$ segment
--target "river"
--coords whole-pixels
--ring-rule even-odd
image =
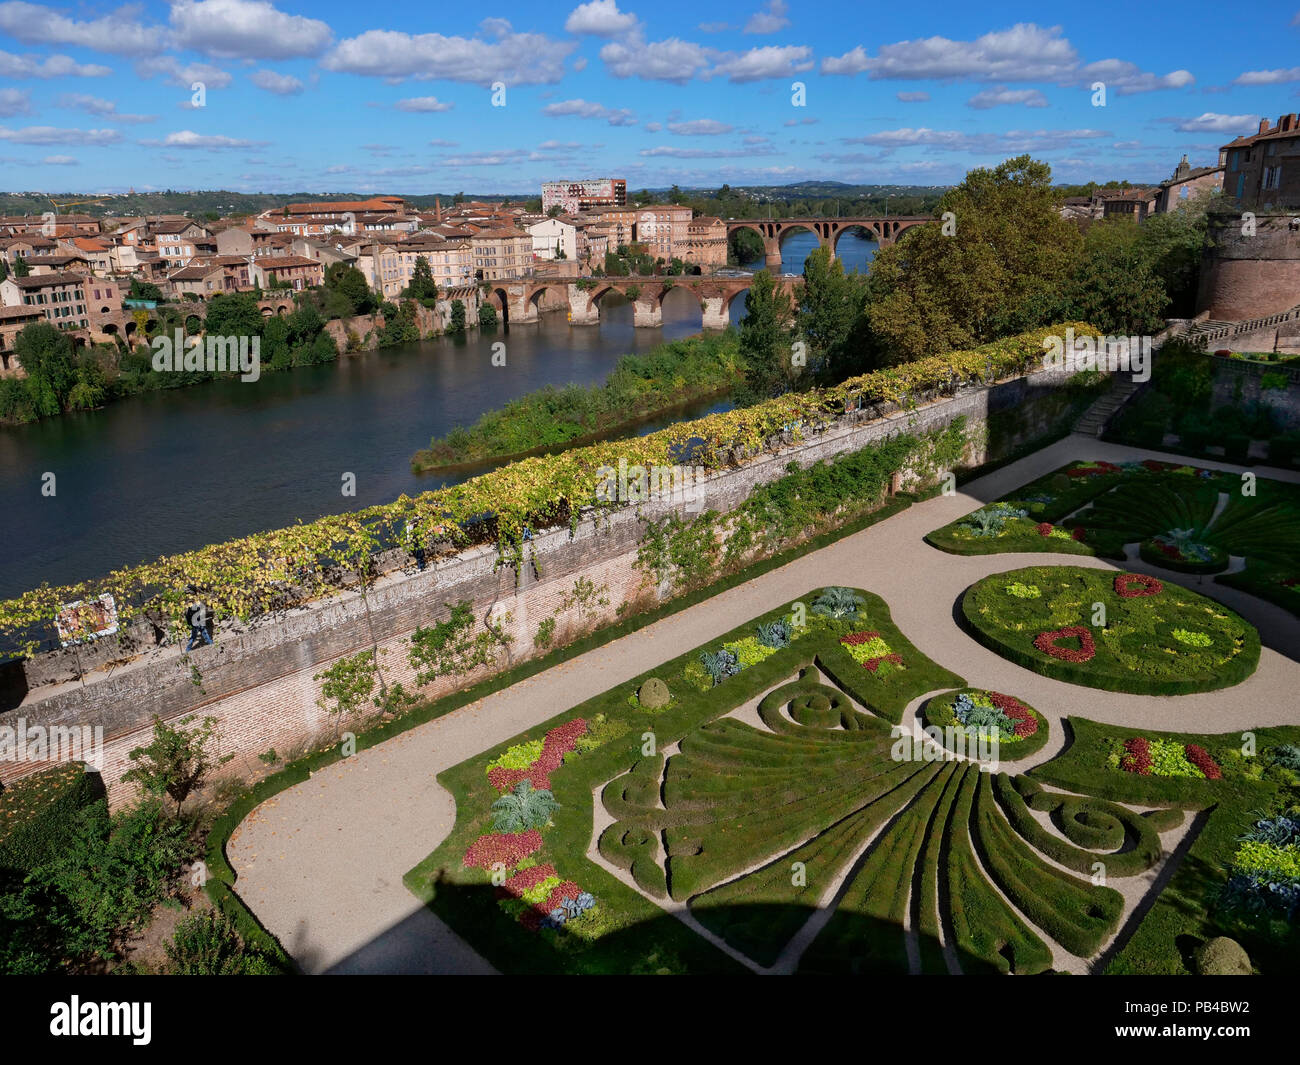
[[[665,298],[662,328],[634,329],[631,305],[612,296],[602,299],[600,327],[569,325],[560,313],[500,332],[439,339],[342,358],[335,364],[265,374],[255,383],[225,381],[127,398],[94,412],[68,414],[26,426],[0,428],[0,497],[4,502],[4,549],[0,554],[0,598],[12,597],[44,581],[59,584],[102,575],[112,569],[262,530],[273,529],[439,487],[451,479],[411,473],[410,455],[436,437],[516,397],[547,385],[600,383],[621,356],[700,331],[699,306],[684,289]],[[797,232],[785,242],[783,271],[797,273],[816,238]],[[848,235],[839,244],[847,266],[864,268],[876,246]],[[507,340],[506,367],[491,365],[492,343]],[[675,415],[679,420],[728,406],[714,402]],[[355,497],[341,494],[345,474],[355,475]],[[743,315],[743,296],[732,305],[733,322]],[[54,495],[44,492],[52,473]]]

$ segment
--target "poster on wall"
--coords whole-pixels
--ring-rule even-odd
[[[93,599],[76,601],[63,606],[55,618],[61,646],[66,647],[74,644],[90,642],[101,637],[114,634],[118,631],[118,615],[115,602],[112,595],[105,593]]]

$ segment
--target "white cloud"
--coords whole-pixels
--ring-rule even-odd
[[[282,59],[320,55],[333,39],[330,27],[320,20],[284,13],[265,0],[181,0],[173,4],[170,15],[172,47],[196,51],[217,58]]]
[[[575,72],[580,72],[585,69],[588,64],[588,59],[584,56],[578,56],[574,61],[572,67]]]
[[[738,53],[728,53],[721,57],[707,76],[726,76],[731,82],[741,83],[770,78],[786,77],[812,69],[814,65],[811,48],[804,46],[765,46]]]
[[[931,98],[929,93],[924,91],[917,91],[905,92],[901,91],[895,94],[899,102],[908,103],[914,103],[929,102]]]
[[[606,119],[611,126],[628,126],[635,125],[637,121],[633,112],[627,109],[611,109],[600,103],[577,98],[545,105],[541,112],[548,117],[562,117],[569,116],[596,119]]]
[[[673,38],[655,42],[646,42],[638,32],[625,42],[611,42],[601,48],[600,57],[613,76],[620,78],[636,77],[648,80],[658,80],[681,84],[689,81],[709,66],[709,50],[695,43]]]
[[[732,132],[734,126],[712,119],[699,119],[685,122],[670,122],[667,126],[668,131],[674,134],[687,136],[704,135],[719,135]]]
[[[1300,67],[1282,69],[1251,71],[1245,72],[1234,80],[1233,84],[1242,85],[1269,85],[1295,81],[1300,81]]]
[[[158,50],[160,29],[139,24],[136,20],[139,7],[125,6],[108,15],[89,20],[75,20],[43,6],[18,0],[9,0],[0,4],[0,32],[27,44],[69,45],[112,54],[131,55]]]
[[[72,144],[99,146],[116,143],[121,140],[121,132],[111,129],[94,129],[90,130],[66,129],[47,126],[34,126],[21,129],[10,129],[6,127],[0,127],[0,140],[20,144],[39,145]]]
[[[850,76],[867,72],[872,79],[918,79],[963,80],[993,83],[1037,81],[1062,85],[1080,85],[1102,80],[1121,95],[1188,87],[1195,79],[1186,69],[1160,75],[1143,71],[1133,63],[1117,59],[1106,59],[1083,65],[1074,46],[1063,36],[1061,26],[1041,27],[1033,23],[1019,23],[1009,28],[986,33],[972,41],[959,41],[937,36],[882,45],[873,58],[861,45],[838,57],[826,57],[821,63],[821,73]]]
[[[12,88],[0,89],[0,117],[10,117],[32,113],[29,91]]]
[[[786,16],[789,6],[782,0],[769,0],[759,11],[751,16],[745,24],[744,32],[748,34],[768,34],[777,32],[790,24],[790,20]]]
[[[48,79],[62,77],[104,77],[112,74],[112,70],[106,66],[91,64],[81,64],[66,55],[54,55],[46,57],[31,55],[17,55],[0,50],[0,77],[17,79],[34,78]]]
[[[806,126],[816,124],[819,120],[813,117],[807,117],[800,119],[789,119],[782,123],[784,127],[794,127],[802,125]]]
[[[234,149],[244,149],[264,146],[265,142],[257,142],[220,135],[203,135],[190,130],[183,130],[168,134],[162,141],[141,141],[144,145],[171,148],[219,150]]]
[[[566,142],[562,142],[554,140],[549,140],[541,143],[537,147],[537,151],[556,151],[569,152],[577,150],[583,147],[582,143],[572,141]]]
[[[1033,108],[1044,108],[1049,106],[1046,98],[1041,91],[1034,89],[1011,90],[999,85],[998,87],[982,90],[967,101],[967,106],[976,109],[990,109],[995,107],[1021,105]]]
[[[451,111],[455,105],[451,102],[440,101],[434,96],[427,96],[402,99],[394,105],[396,109],[407,112],[422,113],[433,113]]]
[[[1259,123],[1259,116],[1247,114],[1237,115],[1229,115],[1207,112],[1194,118],[1174,120],[1176,131],[1184,132],[1247,133]]]
[[[433,139],[428,142],[429,145],[435,147],[445,147],[449,148],[454,147],[458,147],[459,143],[454,141],[442,139]]]
[[[301,93],[304,87],[303,82],[296,77],[267,69],[262,69],[253,73],[249,79],[253,84],[262,89],[277,95],[287,96]]]
[[[77,165],[78,162],[76,158],[68,155],[50,155],[41,160],[44,165],[65,166]]]
[[[412,35],[397,31],[371,30],[340,42],[321,62],[326,69],[398,81],[409,77],[418,80],[442,79],[487,86],[498,80],[509,86],[558,83],[563,77],[565,60],[577,47],[577,43],[554,40],[543,34],[506,32],[490,42],[479,38],[448,37],[435,33]]]
[[[612,37],[631,32],[638,24],[637,16],[631,13],[622,12],[618,9],[616,0],[591,0],[591,2],[581,4],[570,13],[565,23],[565,31],[574,34],[604,37]]]
[[[954,130],[937,130],[924,127],[912,128],[907,127],[845,139],[845,143],[858,143],[893,149],[915,146],[927,146],[942,150],[980,153],[1021,152],[1049,150],[1064,147],[1079,141],[1087,141],[1112,136],[1109,132],[1089,129],[1016,131],[1001,133],[972,134]]]
[[[642,149],[638,154],[643,157],[704,158],[741,158],[756,155],[775,154],[775,149],[753,146],[741,149],[723,150],[679,148],[665,146],[658,146],[648,149]]]
[[[148,123],[156,120],[156,115],[131,114],[118,112],[116,102],[86,94],[72,93],[64,93],[58,98],[57,107],[80,110],[113,121],[128,124]]]
[[[170,83],[189,90],[192,84],[200,82],[208,89],[219,89],[229,87],[233,76],[213,65],[204,63],[183,64],[173,56],[158,56],[137,62],[135,70],[144,79],[160,74]]]
[[[1086,85],[1100,80],[1121,95],[1129,95],[1154,91],[1186,88],[1195,82],[1194,76],[1188,70],[1178,70],[1165,75],[1157,75],[1143,71],[1133,63],[1116,59],[1109,59],[1088,64],[1080,69],[1079,80]]]

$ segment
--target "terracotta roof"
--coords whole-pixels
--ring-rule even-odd
[[[192,226],[202,230],[202,226],[198,223],[188,219],[181,220],[165,220],[153,223],[151,227],[155,233],[170,234],[180,233]]]
[[[475,234],[475,239],[532,238],[525,232],[514,229],[499,228],[501,229],[488,229],[482,230]]]
[[[14,305],[12,306],[0,306],[0,320],[7,319],[39,318],[44,316],[44,312],[39,307],[31,305]]]
[[[273,256],[263,257],[254,261],[265,270],[310,266],[320,266],[319,261],[314,259],[301,256],[289,255],[291,256]]]
[[[216,264],[207,264],[205,265],[192,265],[176,271],[168,275],[168,281],[174,281],[201,280],[215,273],[222,272],[222,267]]]
[[[62,272],[55,272],[46,274],[33,274],[22,278],[14,277],[10,278],[20,289],[34,289],[49,286],[75,284],[84,284],[88,279],[87,275]]]

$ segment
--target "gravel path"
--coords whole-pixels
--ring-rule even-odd
[[[1004,554],[967,557],[945,554],[922,542],[928,532],[1073,459],[1126,460],[1169,456],[1072,436],[967,485],[953,497],[937,497],[706,601],[334,765],[258,807],[239,827],[228,848],[241,896],[307,972],[489,973],[492,967],[407,892],[400,877],[444,840],[455,822],[454,800],[435,780],[437,773],[652,667],[819,586],[834,583],[863,587],[885,598],[896,624],[923,653],[979,686],[1020,696],[1053,721],[1054,736],[1042,758],[1059,750],[1064,735],[1058,720],[1070,715],[1161,730],[1218,732],[1300,721],[1294,694],[1300,687],[1300,622],[1277,607],[1203,579],[1169,574],[1136,562],[1127,566],[1176,580],[1228,604],[1258,627],[1265,646],[1257,673],[1231,690],[1168,698],[1103,692],[1048,679],[1004,660],[961,632],[952,616],[958,595],[985,575],[1027,565],[1057,563],[1115,569],[1109,561],[1074,555]],[[1238,471],[1242,468],[1204,460],[1201,465]]]

